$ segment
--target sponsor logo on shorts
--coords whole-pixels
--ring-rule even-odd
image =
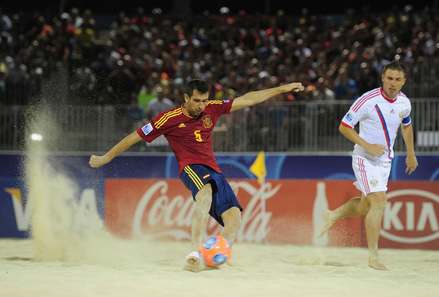
[[[353,113],[352,112],[348,112],[345,117],[348,121],[352,121],[354,117]]]
[[[374,179],[370,181],[370,185],[373,187],[377,187],[378,185],[378,180],[376,179]]]
[[[148,135],[153,129],[152,125],[153,124],[150,123],[146,124],[146,125],[142,127],[142,131],[143,131],[145,135]]]

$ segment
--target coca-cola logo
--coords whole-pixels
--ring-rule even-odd
[[[148,189],[142,196],[135,209],[133,220],[133,230],[134,236],[142,238],[143,237],[153,236],[158,238],[163,237],[171,237],[176,240],[191,239],[190,230],[192,215],[196,205],[191,196],[186,197],[179,195],[172,197],[168,197],[168,188],[169,186],[167,181],[158,181],[151,185]],[[239,199],[240,195],[250,195],[250,200],[245,206],[245,210],[242,215],[242,226],[237,236],[237,241],[256,242],[262,242],[266,237],[270,230],[268,226],[272,213],[266,210],[266,201],[274,196],[281,186],[272,187],[272,183],[267,183],[257,188],[250,183],[243,181],[238,182],[230,182],[231,187]],[[219,234],[222,228],[214,219],[210,218],[207,232],[210,234]],[[160,232],[153,234],[147,234],[148,227],[156,227],[158,226],[162,227]]]
[[[383,218],[383,227],[380,233],[383,237],[396,242],[413,244],[418,243],[423,243],[435,240],[439,238],[439,226],[438,222],[439,204],[439,195],[424,190],[412,189],[404,189],[390,192],[387,194],[388,202]]]

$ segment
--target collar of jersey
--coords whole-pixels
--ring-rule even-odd
[[[397,99],[397,95],[394,99],[390,99],[386,97],[383,91],[382,86],[380,89],[381,94],[385,100],[391,103],[394,103]]]

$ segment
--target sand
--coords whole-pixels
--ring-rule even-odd
[[[220,269],[203,271],[196,273],[183,270],[185,258],[190,246],[189,242],[164,241],[160,242],[140,241],[108,238],[94,242],[80,242],[67,253],[67,259],[52,261],[35,261],[35,245],[32,239],[0,239],[0,296],[84,296],[275,296],[400,296],[438,296],[439,288],[439,251],[381,249],[382,261],[392,270],[388,271],[375,271],[367,266],[367,249],[361,248],[324,247],[237,243],[233,246],[232,266],[225,264]]]

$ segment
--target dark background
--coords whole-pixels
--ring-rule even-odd
[[[348,8],[358,9],[360,12],[362,7],[367,5],[373,12],[379,12],[395,8],[402,9],[408,4],[412,5],[416,11],[421,11],[426,7],[438,10],[438,0],[402,0],[396,1],[392,0],[340,1],[311,1],[297,0],[293,1],[289,0],[249,0],[245,1],[229,0],[163,0],[159,1],[155,0],[134,0],[116,1],[110,0],[106,1],[86,0],[49,0],[39,1],[11,0],[9,1],[4,1],[0,5],[3,9],[8,14],[20,11],[29,12],[37,9],[43,14],[50,14],[55,15],[64,11],[68,11],[72,7],[77,7],[82,11],[88,8],[92,10],[94,14],[115,14],[120,11],[124,11],[129,14],[134,13],[137,7],[142,6],[148,15],[154,7],[160,7],[166,15],[176,10],[180,12],[188,9],[195,14],[200,14],[207,10],[213,13],[217,13],[221,7],[225,6],[229,7],[231,14],[237,14],[240,10],[244,10],[249,14],[260,13],[274,15],[280,9],[284,10],[287,15],[299,15],[302,8],[307,8],[311,14],[341,14]]]

